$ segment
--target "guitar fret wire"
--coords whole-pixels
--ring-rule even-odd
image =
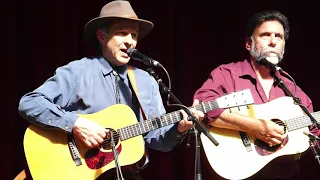
[[[202,103],[200,104],[202,108],[202,112],[205,113],[207,113],[207,110],[206,112],[204,102],[200,102]],[[196,105],[196,110],[198,110],[197,107]]]
[[[123,129],[125,134],[126,140],[128,138],[128,134],[127,129],[126,127],[125,129]]]
[[[164,119],[165,123],[164,121],[166,127],[168,124],[167,116],[165,114]]]
[[[128,126],[128,131],[129,137],[132,137],[132,125]]]
[[[150,121],[151,125],[150,123],[151,126],[151,129],[149,130],[154,130],[154,126],[156,119],[152,120],[154,121]]]
[[[132,137],[133,133],[132,135],[133,132],[132,127],[132,125],[128,126],[129,128],[129,138]]]
[[[159,117],[157,117],[155,123],[156,127],[155,125],[155,129],[159,128]]]
[[[132,137],[132,133],[133,133],[132,129],[132,125],[130,125],[129,128],[129,135],[130,133],[129,138]]]
[[[164,123],[166,127],[169,123],[167,117],[168,116],[164,116],[163,120],[164,118]]]
[[[151,130],[154,130],[154,124],[156,123],[156,119],[155,119],[152,121],[151,122],[150,126],[151,124]]]
[[[123,139],[122,129],[121,127],[118,131],[118,133],[120,137],[120,139],[121,141],[125,139]]]
[[[136,132],[136,136],[142,134],[142,130],[140,126],[140,124],[136,124],[137,128]]]
[[[176,117],[176,119],[179,119],[178,115],[179,114],[175,113]]]
[[[150,128],[148,123],[150,122],[148,121],[147,120],[145,124],[147,125],[148,132],[149,130],[150,132]],[[150,121],[152,121],[151,119]]]
[[[174,119],[172,117],[172,113],[167,114],[169,115],[169,119],[170,119],[172,125],[174,123]]]
[[[162,121],[161,123],[161,118],[159,117],[155,118],[157,119],[156,124],[157,126],[156,127],[157,129],[163,126],[161,126]],[[159,124],[160,122],[160,126]]]
[[[212,109],[211,104],[212,103],[208,103],[210,108],[211,109]]]
[[[167,115],[167,119],[169,119],[168,122],[168,124],[173,124],[174,122],[172,118],[171,119],[171,114],[170,113]]]
[[[146,132],[145,128],[142,122],[140,126],[141,127],[142,125],[142,129],[141,133],[142,135],[145,131]]]
[[[176,119],[177,115],[177,112],[173,112],[172,114],[171,112],[171,118],[173,123],[176,122],[177,122],[177,117]]]
[[[152,123],[153,119],[152,120],[147,122],[149,132],[150,131],[152,130],[152,126],[151,128],[150,123]]]
[[[159,116],[160,126],[161,127],[163,127],[162,120],[161,116],[160,118]]]
[[[145,121],[141,122],[141,125],[143,130],[141,134],[145,134],[143,133],[147,132],[145,125]]]
[[[149,123],[153,123],[151,122],[155,120],[153,118],[152,120],[147,122],[149,132],[150,131],[152,130],[152,126],[149,125],[153,125]]]
[[[130,133],[129,135],[130,131],[130,126],[127,126],[126,129],[127,140],[130,136]]]
[[[173,124],[173,122],[172,113],[169,113],[170,117],[170,118]]]
[[[128,128],[125,128],[123,129],[124,133],[124,136],[127,140],[128,135],[127,137],[127,133],[126,129]]]
[[[138,131],[137,124],[135,124],[132,126],[133,130],[132,128],[133,132],[132,138],[133,137],[137,136],[138,133],[139,135]]]
[[[130,134],[131,132],[131,136],[132,138],[135,134],[135,132],[134,125],[131,125]]]
[[[138,136],[137,135],[141,134],[141,130],[139,126],[139,124],[135,124],[135,132],[134,136]],[[140,133],[139,132],[140,130]]]

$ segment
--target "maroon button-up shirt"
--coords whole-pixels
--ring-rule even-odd
[[[209,101],[220,97],[230,93],[246,89],[250,89],[254,100],[254,104],[263,104],[280,97],[286,96],[285,92],[278,86],[277,86],[275,82],[270,91],[269,98],[268,100],[262,86],[259,81],[249,60],[246,60],[238,62],[221,65],[212,71],[209,77],[205,82],[201,88],[197,90],[194,96],[194,99],[199,99],[200,102],[204,101]],[[279,163],[276,165],[272,163],[273,168],[277,169],[282,172],[275,172],[271,169],[262,174],[274,175],[277,177],[284,177],[292,175],[296,168],[296,163],[292,163],[291,165]],[[312,102],[308,96],[298,87],[296,89],[296,97],[300,99],[302,104],[311,112],[313,112]],[[206,114],[209,120],[209,124],[225,110],[223,109],[217,109],[212,111],[211,111]],[[287,78],[277,73],[277,76],[281,78],[291,93],[294,94],[294,83]],[[313,133],[319,135],[320,133],[317,129],[314,128],[310,130]],[[285,167],[289,172],[283,172],[280,167]]]
[[[274,83],[270,91],[269,98],[268,100],[267,97],[248,59],[239,62],[222,65],[213,70],[208,78],[201,88],[197,90],[194,96],[194,99],[199,99],[201,103],[201,101],[209,101],[225,95],[230,93],[246,89],[250,89],[254,100],[254,104],[261,104],[266,103],[280,97],[286,96],[285,92],[279,87]],[[308,96],[297,86],[296,93],[296,97],[300,98],[302,104],[308,108],[310,112],[313,112],[312,102]],[[294,93],[294,83],[287,78],[277,73],[277,76],[281,78],[291,92]],[[224,109],[218,109],[208,112],[207,115],[208,117],[213,118],[217,117],[221,114]]]

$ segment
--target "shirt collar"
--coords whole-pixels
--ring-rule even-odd
[[[248,75],[253,78],[256,79],[256,75],[254,70],[250,62],[250,60],[246,59],[245,59],[243,63],[240,64],[240,68],[237,68],[240,70],[235,72],[237,76],[241,77],[245,76],[249,76]]]
[[[257,77],[255,72],[253,68],[251,62],[250,64],[250,60],[247,59],[243,61],[245,62],[241,64],[240,71],[236,72],[239,77],[244,77],[249,76],[254,79],[257,80]],[[276,75],[279,77],[281,77],[281,75],[278,70],[276,73]]]
[[[102,56],[101,56],[98,58],[100,63],[102,66],[101,70],[104,76],[108,75],[114,70],[108,61]],[[127,66],[126,64],[122,66],[118,66],[116,69],[117,72],[122,79],[126,79],[127,75]]]

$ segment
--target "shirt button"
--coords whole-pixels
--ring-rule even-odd
[[[65,128],[66,129],[68,129],[67,125]]]

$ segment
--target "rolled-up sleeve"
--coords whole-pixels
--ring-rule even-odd
[[[220,66],[212,71],[209,76],[207,80],[204,83],[201,88],[198,89],[195,93],[193,99],[197,99],[201,102],[205,102],[213,100],[225,95],[229,92],[232,92],[233,87],[232,87],[231,83],[233,82],[231,78],[231,76],[229,72],[224,70],[222,66]],[[208,112],[207,114],[206,112],[206,117],[208,117],[208,124],[212,124],[211,123],[215,117],[216,118],[220,116],[220,114],[225,110],[220,108]]]
[[[38,88],[32,92],[28,93],[21,98],[19,104],[18,110],[21,116],[28,121],[33,124],[37,124],[48,127],[55,127],[62,130],[70,133],[76,120],[79,116],[74,113],[65,111],[63,108],[70,100],[72,93],[76,87],[76,80],[75,75],[73,75],[72,69],[68,66],[64,66],[57,69],[54,76],[50,78],[43,84]]]

